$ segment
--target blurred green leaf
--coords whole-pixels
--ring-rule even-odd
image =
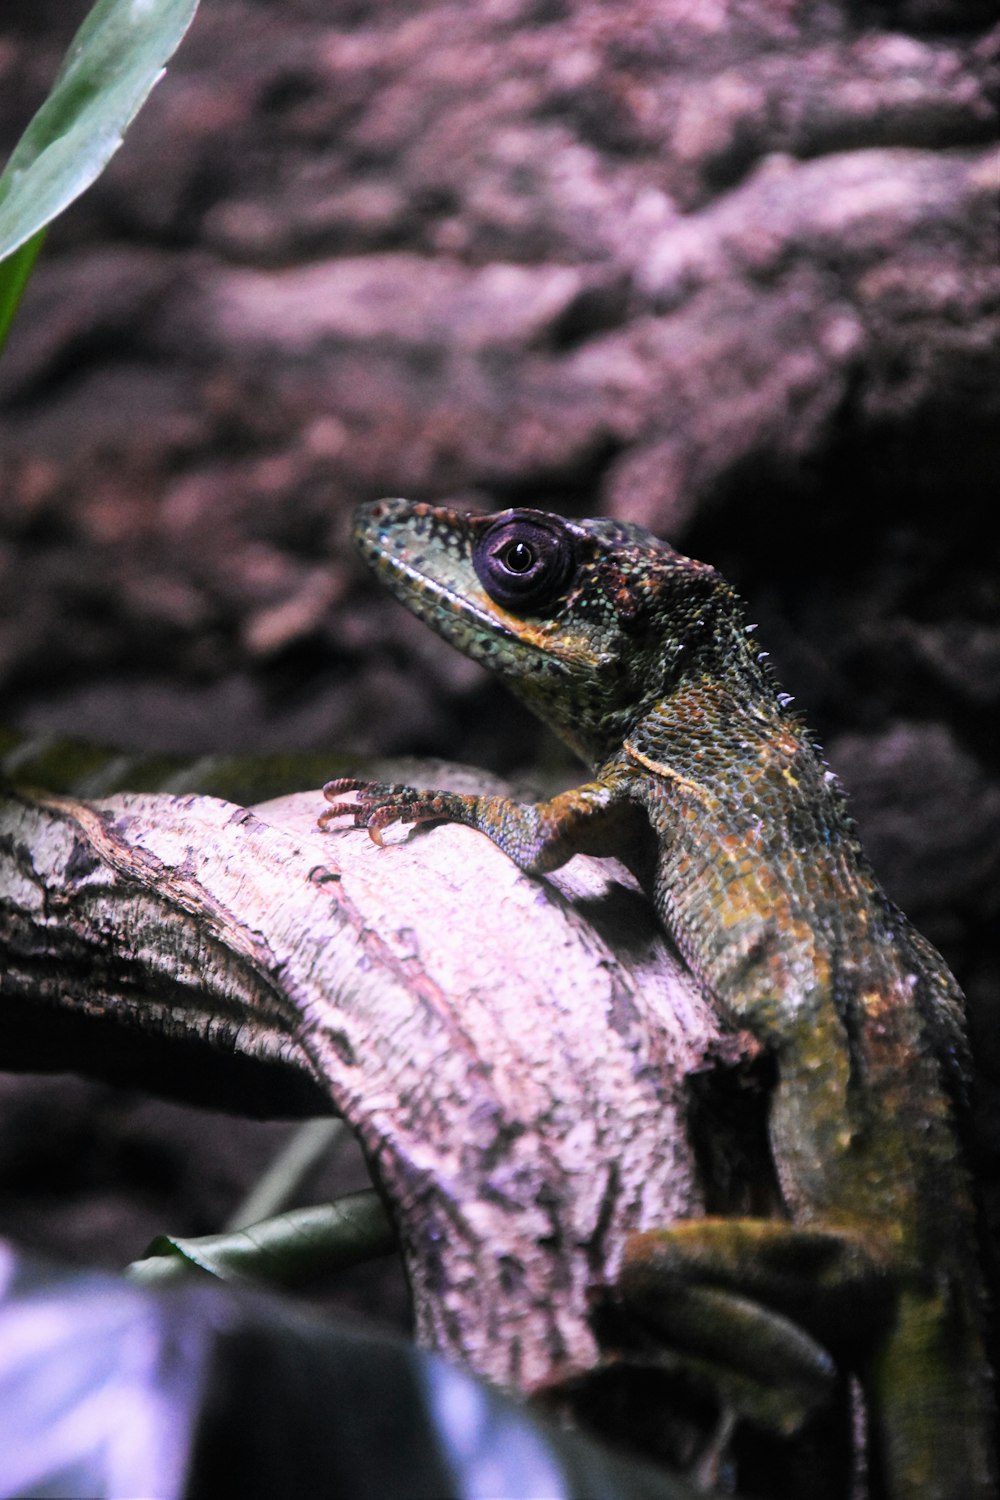
[[[199,0],[98,0],[75,36],[52,89],[22,135],[0,179],[0,263],[24,245],[94,181],[121,143],[123,134],[159,78],[194,17]],[[0,265],[0,309],[10,302],[11,268]]]
[[[160,1235],[151,1244],[145,1257],[128,1267],[130,1279],[145,1284],[160,1284],[180,1279],[196,1268],[224,1280],[289,1287],[391,1252],[396,1242],[395,1229],[377,1193],[368,1190],[344,1196],[334,1202],[297,1210],[236,1230],[191,1239]]]
[[[4,261],[0,263],[0,350],[4,348],[9,330],[30,274],[44,241],[46,232],[44,228],[37,231]]]

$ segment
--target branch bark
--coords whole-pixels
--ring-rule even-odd
[[[625,1234],[699,1210],[703,1203],[684,1114],[684,1077],[701,1064],[717,1033],[708,1010],[670,950],[631,875],[613,862],[579,858],[545,881],[527,879],[483,837],[459,827],[439,827],[381,851],[358,831],[322,834],[315,827],[319,795],[299,794],[250,810],[204,796],[120,795],[92,803],[22,792],[0,803],[0,935],[4,1026],[0,1065],[21,1068],[67,1067],[263,1115],[339,1110],[358,1134],[398,1223],[422,1341],[497,1383],[525,1391],[558,1374],[591,1368],[598,1354],[588,1318],[588,1291],[614,1274]]]

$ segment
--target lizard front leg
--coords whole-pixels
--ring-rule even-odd
[[[538,875],[554,870],[578,853],[608,854],[629,843],[645,816],[637,805],[606,780],[594,780],[539,803],[522,803],[499,795],[465,794],[343,777],[327,783],[322,792],[331,805],[320,815],[319,824],[325,829],[340,816],[352,816],[355,827],[366,828],[375,843],[382,845],[382,830],[394,822],[417,823],[444,821],[465,824],[485,834],[527,874]],[[348,791],[358,793],[356,802],[341,800]]]

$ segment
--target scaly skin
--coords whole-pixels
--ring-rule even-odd
[[[823,1381],[834,1359],[861,1379],[869,1410],[871,1491],[894,1500],[986,1500],[996,1494],[992,1399],[972,1190],[959,1142],[968,1067],[961,995],[941,959],[885,897],[865,860],[838,785],[752,646],[740,602],[714,569],[682,556],[641,528],[605,520],[571,521],[525,509],[478,517],[393,499],[360,509],[354,539],[371,567],[410,609],[465,653],[490,667],[590,765],[593,780],[542,805],[341,780],[329,784],[323,824],[348,813],[378,841],[386,824],[443,818],[479,828],[530,874],[554,869],[576,852],[617,853],[642,812],[658,838],[655,902],[665,927],[727,1024],[749,1029],[772,1053],[777,1071],[768,1128],[787,1219],[702,1219],[633,1237],[621,1277],[622,1294],[668,1337],[713,1360],[727,1347],[765,1383]]]

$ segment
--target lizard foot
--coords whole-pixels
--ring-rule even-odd
[[[383,847],[382,830],[394,822],[413,824],[454,817],[455,794],[422,790],[407,786],[348,777],[331,780],[323,788],[324,797],[331,805],[323,811],[318,820],[321,829],[326,830],[335,819],[344,816],[352,816],[354,828],[366,828],[372,841]],[[348,802],[341,800],[343,793],[356,792],[356,800]]]

